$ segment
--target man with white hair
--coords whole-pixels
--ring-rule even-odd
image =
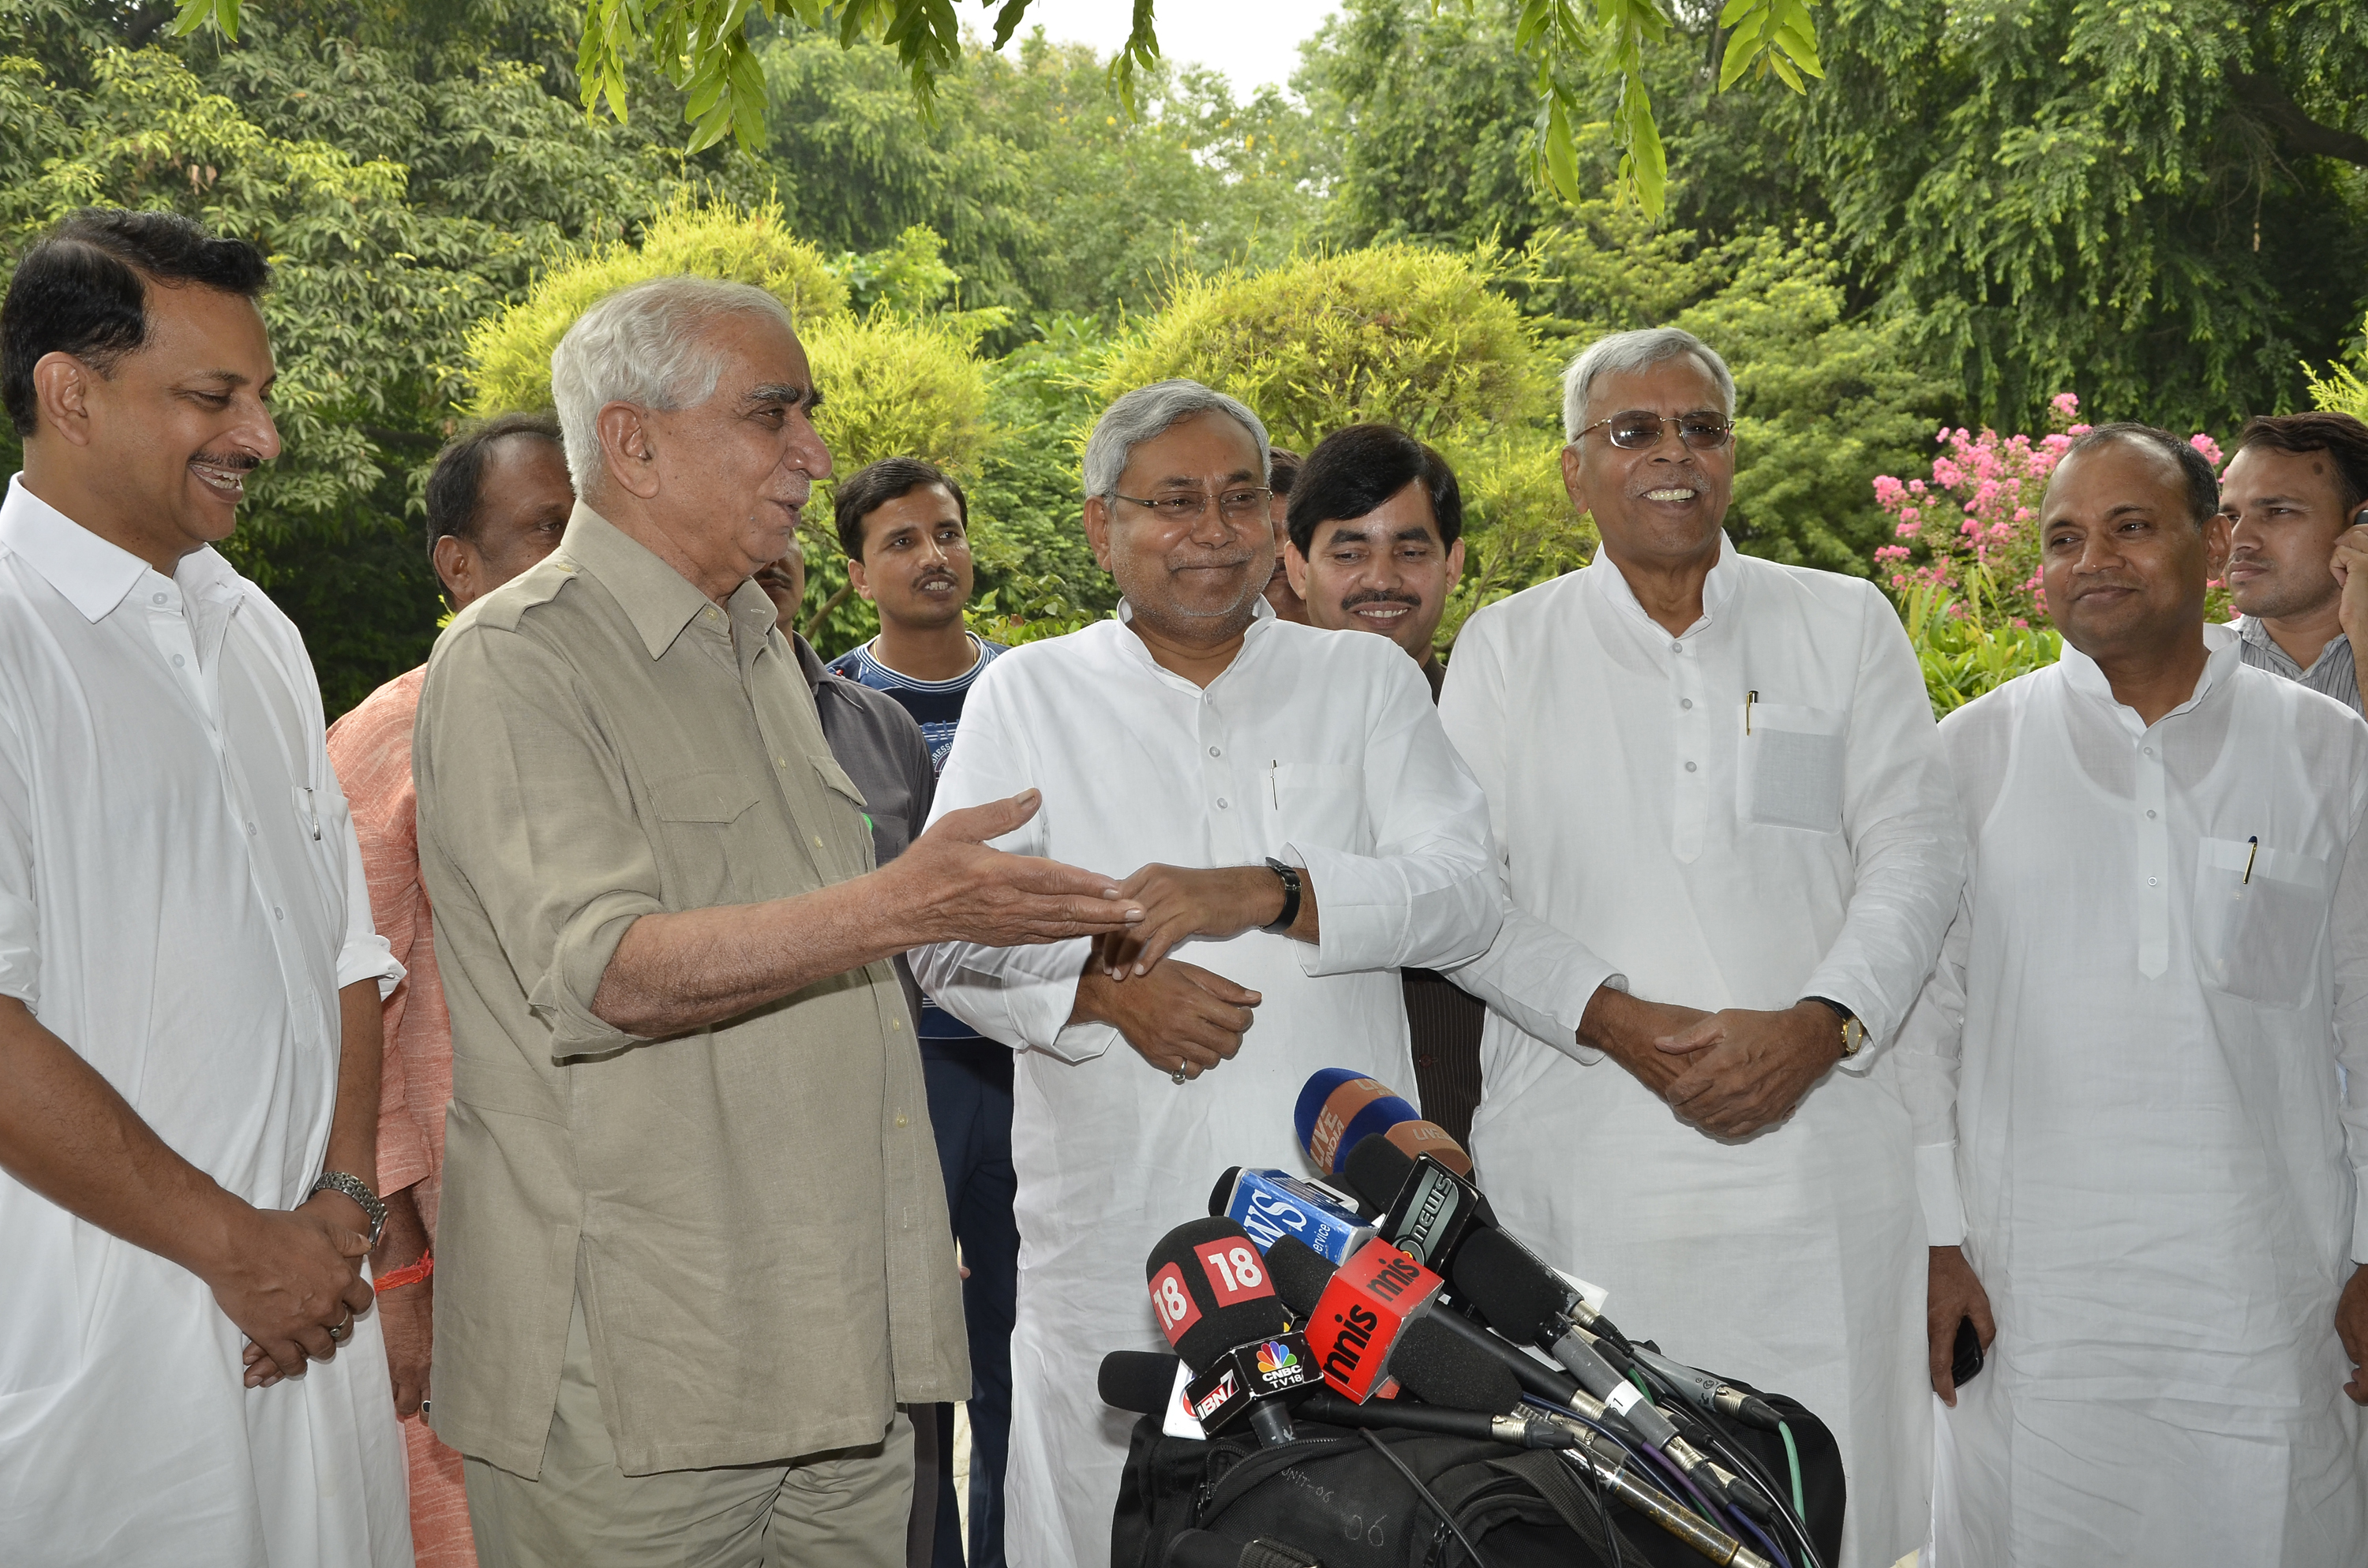
[[[1929,699],[1896,613],[1870,583],[1742,557],[1722,531],[1734,475],[1734,381],[1718,356],[1686,332],[1664,329],[1610,335],[1580,355],[1565,374],[1564,479],[1574,506],[1593,516],[1602,544],[1591,565],[1474,614],[1459,638],[1443,690],[1441,719],[1486,789],[1512,906],[1490,954],[1453,977],[1490,1004],[1473,1149],[1503,1223],[1612,1292],[1616,1315],[1679,1358],[1799,1398],[1835,1432],[1849,1476],[1841,1568],[1891,1563],[1925,1540],[1931,1404],[1924,1386],[1925,1244],[1915,1194],[1912,1134],[1887,1045],[1930,971],[1962,884],[1964,848],[1939,769]]]
[[[1142,925],[1114,938],[1022,949],[986,939],[943,943],[913,954],[915,972],[939,1005],[1017,1051],[1013,1141],[1021,1255],[1011,1357],[1014,1393],[1006,1498],[1008,1559],[1031,1568],[1076,1568],[1110,1562],[1113,1510],[1133,1419],[1101,1405],[1090,1373],[1106,1351],[1163,1346],[1144,1282],[1144,1258],[1167,1230],[1204,1210],[1211,1184],[1228,1165],[1296,1166],[1293,1106],[1311,1073],[1338,1065],[1405,1085],[1410,1062],[1397,966],[1453,964],[1485,950],[1499,918],[1481,792],[1447,742],[1417,667],[1386,640],[1279,621],[1264,597],[1273,556],[1265,428],[1241,403],[1192,381],[1170,380],[1126,393],[1102,414],[1084,453],[1086,536],[1123,596],[1117,619],[1004,653],[973,686],[937,793],[939,822],[1022,788],[1042,789],[1045,810],[1007,843],[1043,854],[1136,868],[1121,890],[1144,907]]]
[[[809,420],[820,394],[782,305],[755,287],[669,277],[620,290],[586,312],[553,353],[553,388],[577,506],[553,554],[461,612],[429,660],[414,742],[419,847],[452,1021],[453,1078],[438,1252],[432,1426],[466,1460],[467,1501],[485,1564],[902,1564],[912,1475],[912,1429],[896,1406],[962,1398],[967,1383],[957,1278],[908,1010],[888,960],[916,943],[954,937],[1017,944],[1116,932],[1141,908],[1103,877],[982,847],[1033,814],[1029,795],[948,816],[878,870],[861,795],[830,756],[807,683],[753,574],[780,557],[829,456]]]

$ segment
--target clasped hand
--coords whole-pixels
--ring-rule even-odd
[[[1805,1001],[1781,1012],[1726,1008],[1653,1042],[1660,1052],[1688,1058],[1689,1065],[1663,1090],[1663,1097],[1681,1119],[1720,1138],[1743,1138],[1789,1118],[1808,1091],[1841,1057],[1840,1024],[1833,1011],[1818,1002]]]
[[[349,1333],[353,1318],[370,1307],[374,1294],[360,1274],[370,1243],[345,1217],[361,1212],[349,1198],[323,1192],[291,1211],[248,1210],[232,1228],[219,1265],[201,1273],[223,1312],[250,1340],[243,1354],[245,1386],[263,1387],[304,1372],[308,1359],[328,1360]]]
[[[1195,936],[1222,939],[1273,921],[1284,902],[1279,880],[1263,867],[1198,869],[1155,864],[1143,867],[1121,885],[1121,897],[1142,905],[1143,918],[1135,926],[1099,937],[1079,982],[1074,1017],[1106,1023],[1117,1028],[1144,1061],[1160,1071],[1194,1078],[1236,1054],[1262,996],[1212,971],[1169,956],[1176,944]]]

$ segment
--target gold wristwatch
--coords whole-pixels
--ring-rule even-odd
[[[1809,996],[1802,1000],[1816,1002],[1833,1012],[1840,1022],[1840,1058],[1844,1061],[1851,1060],[1862,1051],[1865,1041],[1865,1031],[1861,1022],[1850,1009],[1839,1002],[1821,996]]]

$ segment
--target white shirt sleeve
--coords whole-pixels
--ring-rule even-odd
[[[2368,834],[2356,827],[2336,885],[2330,917],[2334,985],[2334,1033],[2343,1096],[2340,1108],[2347,1158],[2357,1192],[2350,1256],[2353,1263],[2368,1266]]]
[[[1930,971],[1964,884],[1966,856],[1964,832],[1954,806],[1921,671],[1896,614],[1877,588],[1865,586],[1860,676],[1846,749],[1844,824],[1855,859],[1854,886],[1841,929],[1804,987],[1803,994],[1831,998],[1849,1007],[1865,1028],[1866,1047],[1843,1070],[1863,1074],[1896,1034]]]
[[[1625,991],[1627,978],[1578,940],[1515,904],[1506,891],[1503,810],[1506,782],[1503,655],[1495,637],[1496,618],[1483,615],[1465,626],[1449,669],[1440,706],[1440,722],[1488,801],[1492,854],[1497,876],[1502,921],[1485,954],[1450,971],[1454,983],[1520,1028],[1586,1064],[1602,1060],[1602,1053],[1577,1044],[1577,1026],[1596,991],[1606,985]]]
[[[1367,742],[1363,772],[1375,843],[1370,855],[1295,841],[1286,845],[1284,858],[1307,869],[1319,907],[1319,944],[1300,944],[1300,967],[1311,977],[1411,966],[1440,968],[1467,960],[1485,951],[1498,927],[1499,903],[1483,791],[1447,739],[1419,672],[1402,655],[1381,666],[1389,674]]]
[[[1966,1001],[1965,971],[1973,918],[1968,896],[1945,937],[1935,968],[1900,1029],[1896,1050],[1902,1096],[1910,1115],[1915,1141],[1915,1170],[1930,1246],[1962,1245],[1966,1232],[1956,1167],[1956,1102]]]
[[[1081,937],[1051,944],[1004,948],[967,942],[940,943],[912,949],[907,956],[914,975],[931,1000],[983,1035],[1016,1049],[1037,1048],[1073,1064],[1103,1055],[1120,1037],[1109,1025],[1069,1023],[1091,941]],[[932,824],[949,812],[1017,795],[1035,785],[1028,758],[1012,739],[1014,729],[996,697],[1000,687],[991,665],[967,694],[962,722],[937,786],[929,820]],[[1013,854],[1042,855],[1049,841],[1042,814],[992,846]]]
[[[40,960],[39,910],[35,901],[35,836],[32,823],[31,771],[22,751],[23,741],[13,715],[0,713],[0,995],[15,996],[30,1009],[38,1009]]]

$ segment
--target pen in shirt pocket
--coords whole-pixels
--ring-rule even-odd
[[[1279,759],[1270,759],[1269,779],[1270,798],[1274,807],[1279,812]]]

